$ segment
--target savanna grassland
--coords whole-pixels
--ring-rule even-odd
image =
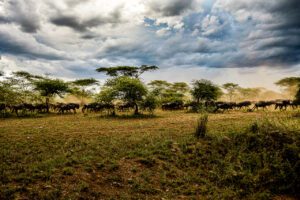
[[[300,116],[298,111],[267,112],[261,111],[254,112],[232,111],[226,113],[208,114],[208,132],[204,138],[198,139],[194,137],[195,128],[200,114],[188,113],[181,111],[167,112],[157,111],[154,116],[146,116],[134,117],[130,116],[106,117],[96,114],[87,114],[45,115],[23,118],[14,118],[0,119],[0,199],[274,199],[296,199],[299,191],[299,171],[300,167],[299,156]]]

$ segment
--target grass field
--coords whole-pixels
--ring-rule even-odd
[[[246,150],[235,144],[236,141],[245,142],[242,138],[237,139],[235,136],[249,131],[254,123],[258,124],[267,119],[274,119],[276,131],[284,130],[295,135],[295,142],[288,143],[296,154],[295,162],[299,162],[299,151],[300,117],[296,115],[296,111],[280,112],[232,112],[224,114],[210,114],[208,120],[208,132],[206,138],[197,140],[193,136],[197,120],[201,114],[187,113],[182,111],[170,112],[157,111],[155,116],[144,116],[140,118],[128,117],[109,118],[93,114],[60,115],[40,116],[29,118],[16,118],[0,119],[0,199],[269,199],[273,198],[282,199],[296,199],[294,192],[281,192],[288,191],[283,189],[278,192],[272,188],[272,181],[261,181],[262,177],[272,177],[265,164],[258,172],[256,162],[267,159],[246,154]],[[259,155],[268,155],[264,150]]]

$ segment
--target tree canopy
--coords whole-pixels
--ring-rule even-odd
[[[123,102],[131,103],[135,105],[135,114],[139,113],[138,107],[138,103],[141,102],[148,92],[146,87],[138,78],[134,78],[126,76],[122,76],[116,78],[107,80],[107,81],[104,86],[100,93],[99,98],[103,100],[103,101],[120,100],[125,101]]]
[[[87,98],[92,96],[92,89],[90,88],[88,90],[88,87],[90,87],[94,85],[96,85],[100,82],[93,78],[89,78],[87,79],[79,79],[70,82],[71,90],[72,90],[71,93],[78,98],[80,98],[80,103],[82,106],[85,102],[84,103],[84,98]]]
[[[191,91],[191,93],[195,100],[199,103],[200,101],[207,100],[215,100],[222,95],[222,91],[221,90],[218,86],[214,84],[210,81],[208,80],[203,79],[199,80],[196,80],[192,82],[193,87]]]
[[[298,90],[298,86],[300,83],[300,77],[287,77],[285,78],[284,78],[276,82],[275,84],[284,88],[286,92],[289,96],[293,98],[296,94]]]
[[[287,77],[285,78],[284,78],[280,80],[275,83],[277,85],[286,87],[293,86],[300,84],[300,77]]]
[[[84,87],[93,85],[98,84],[98,81],[96,79],[92,78],[87,78],[89,79],[78,79],[74,81],[70,82],[73,84],[77,86],[79,86]]]
[[[234,83],[226,83],[221,86],[226,90],[229,97],[229,100],[232,101],[232,98],[234,94],[237,90],[239,87],[239,85]]]
[[[189,87],[187,83],[183,82],[178,82],[170,83],[166,81],[162,80],[155,80],[148,83],[151,93],[157,97],[159,101],[160,104],[163,103],[179,101],[183,101],[184,98],[186,94],[189,90]]]
[[[44,80],[35,81],[34,84],[35,86],[35,90],[39,91],[41,95],[41,96],[50,97],[54,96],[55,95],[61,95],[69,91],[69,89],[68,84],[61,80],[57,79],[42,79]]]
[[[61,80],[57,79],[42,79],[37,81],[36,81],[32,84],[34,84],[34,90],[39,91],[41,96],[47,97],[46,98],[47,112],[49,112],[49,98],[55,96],[53,95],[57,95],[61,96],[66,93],[70,91],[69,89],[69,85],[65,82]]]
[[[13,76],[14,75],[19,78],[23,78],[28,80],[29,81],[33,81],[35,79],[43,79],[44,77],[38,75],[34,75],[29,73],[25,71],[15,71],[17,72],[13,72]]]
[[[158,67],[157,66],[153,66],[143,65],[139,67],[131,66],[125,66],[107,67],[101,67],[95,70],[98,72],[104,73],[109,76],[115,77],[122,76],[126,76],[138,78],[140,75],[147,71],[152,71],[158,69]]]

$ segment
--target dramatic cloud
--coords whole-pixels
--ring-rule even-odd
[[[65,52],[54,49],[40,43],[33,37],[20,31],[14,27],[8,27],[4,25],[0,25],[0,50],[5,53],[14,55],[26,57],[30,59],[36,59],[63,60],[68,59]]]
[[[20,25],[21,29],[25,32],[32,33],[36,32],[40,27],[39,14],[34,0],[19,0],[21,1],[16,0],[12,0],[10,1],[5,1],[5,3],[2,3],[3,8],[2,9],[2,14],[0,11],[0,23],[14,23]]]
[[[101,0],[42,0],[38,1],[28,0],[0,0],[0,54],[8,63],[16,65],[23,65],[30,71],[36,71],[38,67],[49,70],[54,74],[56,69],[62,71],[65,76],[73,76],[80,77],[84,74],[93,75],[95,67],[104,66],[154,64],[166,69],[215,69],[214,74],[219,75],[215,72],[227,68],[247,69],[251,68],[258,69],[262,67],[271,71],[275,69],[285,70],[290,69],[296,74],[300,61],[300,0],[274,0],[270,1],[260,0],[163,0],[113,0],[109,1]]]
[[[192,9],[194,1],[192,0],[184,0],[186,1],[178,0],[167,0],[163,1],[157,0],[153,0],[148,2],[149,10],[152,12],[157,13],[163,16],[177,16],[182,14],[187,11]]]
[[[107,17],[99,16],[92,18],[84,20],[77,19],[77,17],[75,16],[65,16],[53,17],[51,20],[52,23],[58,26],[64,26],[72,28],[75,30],[83,32],[83,31],[87,31],[90,27],[91,28],[106,24],[115,24],[120,23],[120,14],[117,9],[114,13],[111,13],[111,15]]]

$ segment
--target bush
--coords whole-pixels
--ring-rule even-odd
[[[151,113],[153,113],[156,108],[158,104],[158,102],[155,96],[153,95],[149,95],[141,102],[141,106],[142,110],[145,110]]]
[[[206,136],[207,130],[208,116],[209,115],[205,114],[201,116],[198,121],[195,133],[195,137],[198,138],[204,138]]]
[[[221,139],[212,135],[205,137],[207,129],[207,116],[204,115],[199,119],[195,134],[197,138],[203,138],[205,139],[185,142],[180,145],[181,152],[177,166],[186,171],[193,169],[199,176],[194,180],[194,184],[201,184],[204,179],[206,185],[211,188],[213,199],[270,199],[277,195],[287,195],[298,196],[300,189],[300,124],[291,116],[287,118],[264,118],[259,120],[250,126],[245,132],[233,134],[231,137],[225,137]],[[195,174],[191,173],[194,178]]]

